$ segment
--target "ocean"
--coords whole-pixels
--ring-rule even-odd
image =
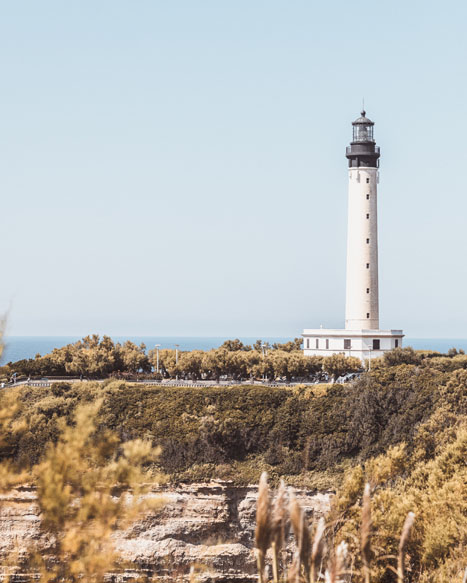
[[[17,361],[22,359],[33,358],[38,354],[44,355],[50,352],[55,348],[61,347],[80,339],[79,337],[67,336],[9,336],[4,339],[5,345],[0,364]],[[137,336],[114,336],[113,341],[122,343],[129,340],[137,344],[144,343],[149,350],[159,343],[162,348],[174,348],[177,343],[180,350],[184,351],[197,349],[206,350],[219,347],[224,341],[234,337],[169,337]],[[404,338],[404,346],[411,346],[415,349],[435,350],[444,353],[453,347],[467,351],[467,339],[427,338]],[[263,337],[262,340],[272,344],[276,342],[282,343],[294,339],[290,337]],[[258,337],[239,337],[244,344],[253,344]]]

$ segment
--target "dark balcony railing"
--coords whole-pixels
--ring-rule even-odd
[[[355,155],[380,155],[380,147],[375,145],[372,147],[368,147],[374,145],[367,142],[365,143],[354,143],[350,146],[346,147],[346,156]]]

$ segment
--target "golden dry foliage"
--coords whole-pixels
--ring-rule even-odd
[[[45,560],[41,557],[35,557],[41,573],[41,581],[68,582],[81,580],[90,583],[97,583],[104,580],[104,575],[116,568],[118,560],[113,547],[111,536],[116,527],[123,528],[149,509],[149,502],[142,496],[147,490],[146,485],[155,479],[144,470],[144,465],[158,454],[147,441],[135,440],[121,444],[116,436],[110,432],[96,437],[96,415],[101,405],[101,400],[90,404],[81,406],[76,410],[74,425],[61,424],[61,436],[56,444],[49,445],[45,458],[36,468],[39,502],[43,517],[43,528],[54,536],[55,542],[51,551],[54,560]]]
[[[391,550],[391,545],[384,549],[374,546],[373,539],[381,539],[380,534],[373,526],[372,507],[375,501],[370,498],[371,488],[369,482],[364,487],[363,496],[359,496],[354,509],[357,513],[356,520],[348,516],[344,523],[348,528],[347,533],[350,543],[345,540],[339,540],[344,529],[337,519],[329,523],[326,529],[323,517],[314,527],[314,537],[311,536],[311,528],[304,512],[293,493],[289,493],[289,505],[285,503],[286,495],[279,489],[273,505],[274,513],[268,511],[271,503],[265,475],[263,473],[258,508],[262,532],[272,532],[277,521],[274,517],[278,505],[283,505],[280,514],[284,530],[291,524],[295,539],[295,556],[290,565],[277,561],[273,545],[274,533],[265,547],[267,539],[257,540],[255,545],[261,544],[261,553],[262,561],[257,563],[261,581],[266,581],[266,555],[270,545],[273,550],[273,582],[282,581],[292,583],[316,583],[323,580],[327,583],[390,583],[403,583],[427,581],[444,583],[457,581],[462,582],[462,572],[458,572],[459,578],[446,579],[437,577],[426,579],[423,573],[407,574],[407,566],[411,563],[410,546],[413,542],[413,528],[416,523],[414,512],[407,513],[403,525],[394,529],[390,543],[395,543],[395,554],[383,554],[384,550]],[[385,569],[372,568],[371,562],[375,553],[377,559],[385,561]],[[326,536],[330,542],[330,552],[326,552]],[[360,563],[362,567],[361,571],[357,568]],[[281,564],[282,572],[278,571]]]
[[[0,396],[0,449],[8,449],[8,436],[19,433],[25,429],[25,422],[15,420],[15,416],[19,408],[18,401],[18,390],[3,390]],[[27,481],[30,477],[28,472],[18,467],[12,460],[5,459],[0,462],[0,491],[4,492]],[[1,355],[1,346],[0,348],[0,357]]]
[[[421,459],[420,450],[409,454],[403,445],[392,448],[385,454],[377,457],[367,463],[364,470],[359,466],[349,473],[334,502],[330,517],[334,524],[336,541],[349,541],[349,554],[355,567],[362,567],[362,576],[355,574],[352,580],[357,583],[369,581],[370,574],[373,583],[389,580],[422,583],[461,583],[467,563],[467,423],[461,419],[457,426],[450,431],[450,436],[440,443],[433,458]],[[364,497],[363,506],[364,525],[359,537],[362,506],[360,493],[366,480],[370,482],[374,491],[370,510],[368,498]],[[365,525],[371,519],[371,554],[369,551]],[[402,537],[395,536],[402,531]],[[371,570],[369,563],[371,555]]]

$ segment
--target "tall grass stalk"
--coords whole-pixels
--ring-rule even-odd
[[[265,562],[266,554],[270,544],[271,536],[271,512],[269,490],[267,479],[267,475],[264,471],[260,479],[258,495],[255,538],[258,570],[260,583],[264,583],[265,567]]]
[[[341,577],[345,572],[345,564],[347,556],[348,547],[346,542],[342,541],[338,546],[336,550],[335,554],[330,563],[330,567],[325,573],[325,583],[341,583]]]
[[[325,529],[325,523],[324,518],[321,518],[317,526],[314,537],[311,556],[310,583],[316,583],[318,579],[319,573],[320,568],[325,547],[325,541],[324,537]]]
[[[280,552],[284,545],[286,532],[287,520],[286,500],[287,496],[285,485],[282,479],[273,505],[272,512],[271,544],[273,559],[272,565],[273,569],[273,579],[274,583],[279,583],[279,564]]]
[[[410,535],[411,530],[414,522],[415,516],[414,512],[409,512],[405,520],[402,531],[399,544],[398,562],[397,573],[398,583],[404,583],[405,567],[405,554],[407,545]]]
[[[371,540],[371,507],[370,484],[367,483],[364,490],[362,506],[362,515],[361,538],[361,548],[363,568],[363,574],[365,583],[370,583]]]
[[[313,539],[306,515],[292,491],[288,496],[290,503],[286,504],[287,494],[283,481],[281,483],[273,504],[272,504],[267,480],[267,476],[264,472],[260,479],[257,510],[257,522],[255,536],[259,583],[266,583],[266,556],[268,548],[272,546],[273,583],[288,581],[292,583],[319,583],[321,567],[326,553],[326,526],[324,518],[320,519],[315,528]],[[361,538],[360,552],[363,565],[362,576],[364,583],[371,583],[371,556],[372,552],[371,541],[372,535],[371,498],[370,484],[365,484],[362,503]],[[343,540],[328,559],[324,577],[325,583],[340,583],[352,580],[352,576],[347,570],[348,544]],[[392,567],[388,567],[397,574],[397,583],[404,583],[405,571],[405,555],[415,517],[414,512],[409,512],[405,520],[400,537],[397,570]],[[280,552],[285,546],[287,530],[290,523],[295,538],[296,552],[288,573],[284,564],[282,576],[280,572]],[[467,583],[467,571],[462,583]]]

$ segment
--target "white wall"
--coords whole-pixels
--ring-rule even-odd
[[[355,332],[349,334],[344,330],[338,332],[333,330],[327,336],[325,330],[321,330],[315,334],[303,334],[304,340],[304,354],[307,356],[330,356],[333,354],[343,353],[347,356],[354,356],[364,360],[370,357],[375,358],[384,354],[384,352],[394,349],[397,341],[398,347],[402,347],[402,331],[388,331],[384,334],[376,330],[374,335],[356,335]],[[373,339],[380,339],[380,350],[373,350]],[[344,349],[344,339],[350,339],[351,343],[351,349]],[[316,348],[316,341],[318,341],[318,348]]]
[[[378,272],[377,213],[377,190],[378,168],[349,168],[348,226],[347,245],[346,313],[346,329],[379,329]]]

